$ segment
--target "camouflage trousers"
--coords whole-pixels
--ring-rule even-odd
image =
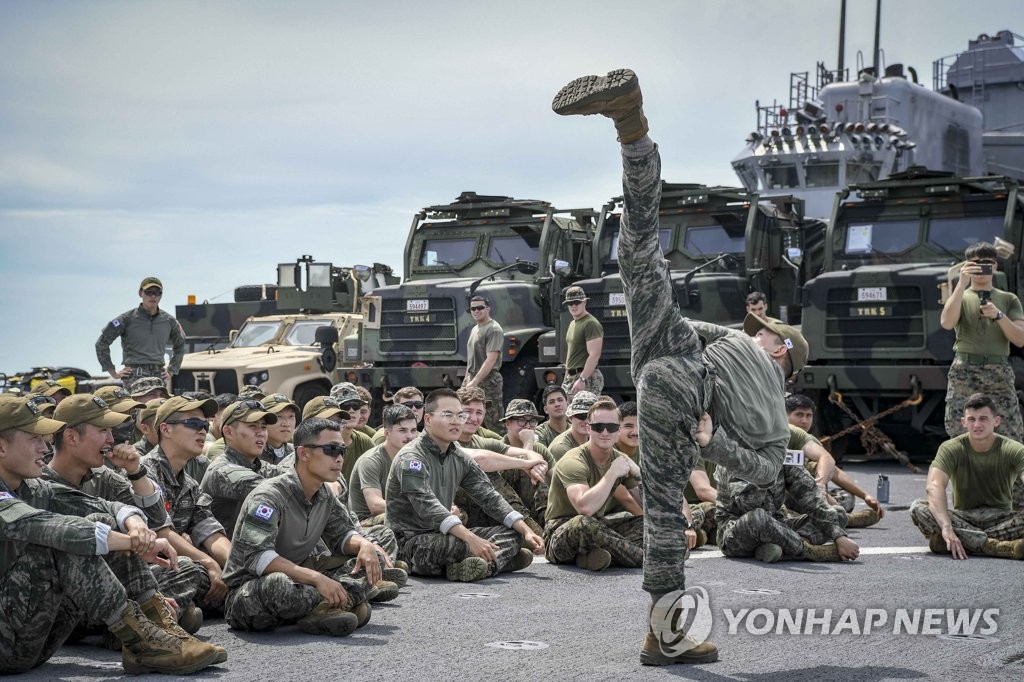
[[[467,558],[469,554],[466,544],[461,540],[449,534],[435,533],[425,533],[411,536],[400,542],[399,559],[408,562],[410,574],[425,576],[435,576],[444,575],[448,565],[459,562]],[[517,532],[503,526],[489,526],[487,527],[468,527],[474,534],[498,546],[496,561],[491,563],[489,576],[505,571],[520,549],[520,537]]]
[[[951,526],[966,550],[971,553],[980,553],[986,539],[992,539],[1001,541],[1024,539],[1024,511],[1019,511],[991,508],[977,508],[968,510],[948,510]],[[936,521],[929,507],[927,498],[913,501],[910,511],[912,521],[927,539],[936,534],[941,534],[941,528]]]
[[[611,554],[613,566],[634,568],[643,566],[644,555],[643,546],[644,528],[644,517],[623,512],[601,518],[579,515],[570,519],[549,522],[545,532],[546,559],[551,563],[558,564],[573,563],[578,555],[594,549],[605,549]]]
[[[543,535],[543,529],[534,516],[534,505],[526,502],[516,489],[526,488],[521,479],[526,477],[526,484],[532,484],[528,476],[520,470],[508,470],[500,472],[488,472],[487,475],[492,485],[502,498],[506,500],[513,509],[523,515],[524,520],[534,533]],[[454,504],[466,513],[466,524],[470,526],[478,526],[482,527],[493,524],[496,520],[486,513],[480,505],[461,489],[458,489],[454,498]]]
[[[596,369],[593,375],[584,380],[584,386],[583,390],[591,392],[599,396],[602,394],[604,385],[603,375],[599,369]],[[570,401],[575,394],[571,389],[580,375],[569,376],[567,373],[563,379],[562,386],[566,392]]]
[[[265,631],[296,622],[305,616],[322,601],[323,597],[316,588],[296,582],[283,573],[276,572],[253,579],[230,591],[225,603],[225,619],[232,629],[247,631]],[[325,556],[303,562],[302,566],[319,572],[333,579],[342,585],[349,597],[349,608],[365,602],[370,588],[364,576],[351,576],[347,556]]]
[[[1024,425],[1016,392],[1014,370],[1009,364],[989,365],[971,365],[954,363],[949,370],[946,400],[945,427],[950,438],[963,434],[966,430],[960,422],[967,398],[974,393],[984,393],[994,400],[997,412],[1001,418],[1001,424],[995,429],[998,434],[1024,443]],[[1018,479],[1013,486],[1013,505],[1015,509],[1024,509],[1024,484]]]
[[[804,553],[803,541],[817,545],[832,543],[841,527],[816,523],[808,515],[791,515],[779,520],[764,509],[758,508],[744,514],[739,519],[729,520],[718,526],[718,544],[723,554],[729,557],[749,557],[760,544],[770,543],[778,545],[782,548],[784,556],[801,557]]]
[[[122,383],[126,388],[138,379],[148,377],[154,377],[162,379],[164,367],[163,365],[135,365],[133,366],[125,366],[130,370],[130,374],[122,379]],[[170,391],[169,387],[164,386]]]
[[[678,310],[667,264],[659,244],[659,211],[661,188],[661,165],[657,147],[646,140],[622,147],[624,204],[618,254],[630,328],[632,374],[637,396],[645,523],[644,570],[643,589],[655,595],[685,589],[684,562],[688,555],[682,511],[683,492],[699,453],[694,436],[702,414],[710,407],[715,370],[703,360],[701,343],[695,331]],[[735,474],[757,480],[771,480],[780,464],[741,448],[733,452],[716,454],[716,463],[728,466]]]
[[[694,528],[702,530],[705,532],[709,541],[713,543],[716,541],[717,521],[715,510],[715,503],[711,502],[701,502],[700,504],[690,504],[690,512]]]
[[[204,595],[209,591],[211,584],[208,572],[202,565],[187,557],[179,555],[177,572],[170,568],[154,567],[150,569],[155,577],[160,593],[167,597],[174,598],[178,605],[179,610],[202,603]]]
[[[129,596],[102,557],[74,555],[38,545],[26,545],[0,581],[0,674],[23,672],[42,664],[62,645],[83,615],[88,614],[103,622],[115,619],[123,611]]]
[[[504,424],[500,420],[504,415],[503,378],[499,371],[493,369],[477,386],[484,391],[486,398],[486,411],[484,419],[484,427],[503,435],[505,431]]]

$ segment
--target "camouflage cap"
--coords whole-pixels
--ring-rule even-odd
[[[157,390],[163,391],[165,397],[169,397],[165,382],[160,377],[142,377],[131,383],[126,389],[132,398],[137,398]]]
[[[792,375],[798,374],[806,364],[809,354],[809,345],[801,333],[796,328],[773,319],[766,320],[751,313],[745,317],[742,330],[750,336],[754,336],[762,328],[767,329],[780,337],[783,344],[787,347],[792,367]]]
[[[111,410],[108,404],[101,398],[92,394],[75,394],[62,401],[54,411],[54,417],[61,421],[65,422],[68,427],[72,427],[87,423],[97,426],[109,428],[122,424],[130,419],[129,415]]]
[[[344,405],[357,402],[361,404],[368,404],[360,396],[355,385],[349,382],[343,382],[333,386],[330,393],[330,397],[336,400],[340,405]]]
[[[579,391],[573,398],[566,412],[570,416],[586,416],[593,404],[597,402],[598,396],[592,392],[586,391]]]
[[[17,429],[35,435],[48,435],[56,432],[65,426],[63,422],[46,417],[43,410],[27,398],[10,395],[0,395],[0,432],[12,429]]]
[[[145,404],[134,400],[130,394],[122,387],[114,385],[107,385],[96,390],[95,395],[105,401],[113,411],[129,414],[131,410],[139,408],[144,408]]]
[[[139,414],[139,417],[143,422],[155,418],[158,408],[168,400],[165,398],[156,398],[147,402],[145,406]]]
[[[504,417],[498,421],[504,422],[509,419],[524,417],[529,417],[539,419],[539,414],[533,402],[527,399],[514,399],[507,405]]]
[[[300,415],[300,410],[297,404],[291,401],[286,395],[280,393],[276,393],[271,395],[267,396],[260,400],[263,405],[265,410],[273,414],[278,414],[285,409],[289,407],[294,409],[296,416]]]
[[[174,396],[165,400],[157,409],[155,414],[154,427],[156,429],[173,414],[196,409],[201,409],[205,417],[209,418],[215,416],[219,408],[217,404],[213,399],[201,400],[191,400],[182,396]]]
[[[253,399],[254,400],[261,400],[267,395],[259,386],[247,385],[240,390],[237,396],[239,400]]]
[[[343,420],[347,421],[351,419],[351,414],[347,411],[342,409],[338,401],[328,396],[317,396],[306,403],[302,412],[302,420],[314,417],[327,419],[333,416],[340,416]]]
[[[154,276],[148,276],[141,281],[139,288],[140,290],[144,290],[148,288],[153,287],[160,289],[162,291],[163,287],[160,279]]]
[[[30,392],[48,397],[52,397],[62,392],[69,396],[72,395],[72,390],[58,381],[51,379],[40,380],[40,381],[33,386]]]
[[[588,301],[586,294],[582,288],[578,286],[570,286],[565,291],[563,305],[571,302]]]
[[[231,404],[224,409],[221,419],[221,429],[236,422],[249,423],[264,421],[269,425],[277,422],[277,415],[268,411],[260,401],[252,400],[241,400]]]

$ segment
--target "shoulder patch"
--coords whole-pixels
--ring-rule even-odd
[[[11,493],[4,491],[0,491],[0,500],[10,499],[14,499],[14,497]]]
[[[408,467],[410,471],[416,471],[418,472],[423,470],[423,463],[418,460],[412,460],[408,463]]]
[[[253,516],[264,521],[270,521],[276,510],[265,503],[261,503],[253,512]]]
[[[116,328],[120,326],[121,326],[121,321],[119,318],[115,318],[115,319],[111,321],[111,325]]]

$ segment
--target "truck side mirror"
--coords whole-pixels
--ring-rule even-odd
[[[323,348],[333,347],[337,342],[339,338],[339,334],[337,328],[332,325],[325,325],[317,328],[315,332],[315,342]]]
[[[236,329],[232,329],[229,333],[229,342],[233,342],[237,337],[239,332],[240,331]]]
[[[572,272],[572,268],[569,262],[562,260],[554,260],[551,265],[551,270],[552,274],[562,277],[568,277]]]
[[[539,269],[538,263],[527,261],[518,261],[517,266],[519,271],[524,274],[535,274]]]

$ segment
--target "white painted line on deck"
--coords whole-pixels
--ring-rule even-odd
[[[931,550],[926,546],[908,546],[904,547],[860,547],[860,556],[871,555],[925,554]],[[720,550],[699,550],[690,554],[687,560],[715,559],[725,558]]]

